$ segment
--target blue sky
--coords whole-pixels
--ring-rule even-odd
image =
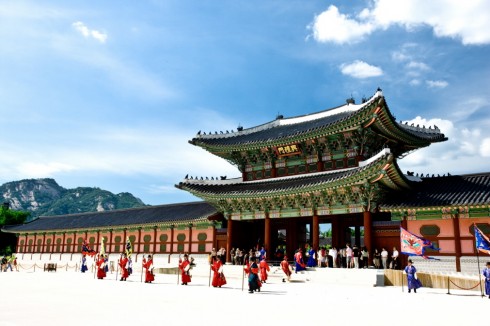
[[[0,183],[29,178],[54,177],[65,189],[80,186],[99,187],[115,193],[130,192],[150,205],[197,200],[194,196],[173,187],[187,174],[197,176],[240,175],[236,168],[187,142],[199,131],[231,130],[240,125],[247,128],[273,120],[278,113],[288,117],[315,112],[343,104],[351,95],[358,100],[373,95],[377,87],[381,87],[391,110],[398,120],[438,126],[450,140],[413,153],[398,162],[403,169],[419,173],[460,174],[490,171],[490,5],[489,1],[391,0],[365,1],[188,1],[184,0],[146,1],[0,1],[0,99],[1,133]]]

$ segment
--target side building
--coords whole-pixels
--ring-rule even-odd
[[[211,251],[220,227],[221,214],[212,206],[205,202],[192,202],[190,203],[165,205],[100,212],[41,217],[29,223],[13,226],[5,226],[1,231],[17,234],[17,253],[22,259],[25,254],[40,254],[49,255],[48,260],[53,255],[73,253],[81,253],[83,243],[86,239],[91,249],[100,252],[103,238],[104,250],[107,254],[124,252],[127,238],[129,239],[134,253],[165,254],[171,255],[184,252],[201,253],[205,254]]]

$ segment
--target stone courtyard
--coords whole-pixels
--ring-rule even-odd
[[[464,291],[452,290],[450,296],[445,289],[421,288],[417,294],[408,294],[406,288],[387,286],[382,287],[355,284],[354,280],[362,277],[363,270],[349,270],[349,278],[354,281],[328,282],[328,273],[325,269],[293,275],[293,283],[283,283],[281,273],[273,268],[270,278],[260,293],[248,294],[246,280],[243,292],[240,266],[225,266],[228,284],[222,288],[209,287],[209,278],[201,273],[196,274],[188,286],[178,285],[177,274],[156,274],[156,283],[148,284],[142,283],[139,272],[131,275],[127,282],[116,281],[116,274],[112,273],[104,280],[94,279],[94,274],[71,271],[44,272],[40,270],[0,273],[2,304],[0,316],[0,325],[169,325],[186,324],[193,325],[218,323],[224,325],[316,324],[409,325],[419,324],[424,325],[445,323],[449,325],[458,325],[484,322],[488,316],[489,298],[481,298],[478,291]]]

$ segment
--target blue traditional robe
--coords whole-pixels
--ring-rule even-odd
[[[408,288],[409,290],[413,289],[417,289],[421,287],[422,286],[420,281],[419,280],[415,278],[416,268],[412,265],[410,266],[406,266],[405,269],[405,273],[407,274],[407,278]]]
[[[488,268],[483,269],[482,274],[484,275],[485,279],[485,292],[487,296],[488,294],[490,298],[490,268],[486,267]]]
[[[86,264],[86,257],[84,256],[82,257],[81,272],[84,273],[88,270],[88,268]]]
[[[315,267],[317,266],[316,257],[316,253],[314,249],[310,249],[308,252],[309,255],[307,263],[307,267]]]

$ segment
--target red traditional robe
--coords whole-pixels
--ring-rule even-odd
[[[182,285],[187,285],[187,283],[191,282],[191,277],[189,272],[190,268],[190,263],[186,258],[185,260],[179,263],[179,268],[181,271]]]
[[[286,275],[286,276],[290,276],[291,274],[290,266],[287,260],[285,260],[281,261],[281,264],[280,264],[283,271]]]
[[[128,258],[124,257],[119,260],[119,264],[121,271],[121,280],[126,280],[128,276],[129,276],[127,267],[128,263]]]
[[[226,284],[226,280],[224,275],[222,271],[222,267],[223,265],[221,261],[222,260],[216,259],[212,266],[211,267],[214,272],[212,283],[213,287],[221,287],[221,286]]]
[[[285,257],[285,259],[281,261],[281,265],[280,263],[281,268],[285,274],[287,278],[288,282],[290,279],[290,277],[292,273],[290,267],[290,266],[287,260],[287,257]],[[284,278],[283,281],[284,283]]]
[[[260,272],[260,279],[263,283],[264,282],[267,280],[268,274],[267,272],[270,271],[270,268],[266,261],[264,259],[260,262],[259,266]]]
[[[101,257],[97,260],[96,264],[97,268],[97,278],[99,279],[103,279],[105,276],[106,278],[105,265],[105,259],[102,257]]]
[[[151,258],[147,260],[144,259],[143,262],[143,267],[146,271],[145,276],[145,283],[152,283],[150,282],[154,281],[154,276],[152,272],[153,265],[153,261]]]

